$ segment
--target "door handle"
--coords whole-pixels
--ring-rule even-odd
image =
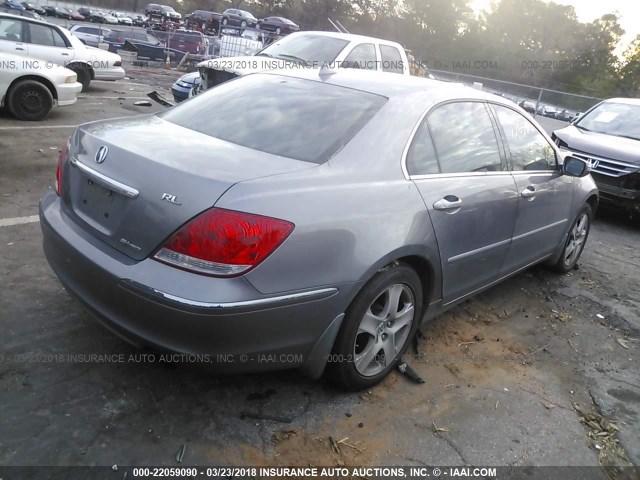
[[[526,198],[530,201],[534,199],[536,194],[536,190],[534,186],[530,185],[525,188],[525,189],[521,191],[521,197]]]
[[[69,54],[65,52],[62,52],[61,55],[65,56],[69,56]]]
[[[459,209],[463,204],[462,199],[452,195],[448,195],[443,198],[437,201],[433,204],[433,208],[437,210],[446,210]]]

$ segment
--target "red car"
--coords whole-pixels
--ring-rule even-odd
[[[193,30],[178,30],[174,32],[160,31],[153,30],[153,35],[155,36],[169,48],[188,53],[196,54],[200,55],[204,53],[206,49],[206,42],[205,37],[201,32]]]

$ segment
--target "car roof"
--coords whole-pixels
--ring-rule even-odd
[[[380,38],[361,35],[344,33],[339,32],[321,31],[306,31],[302,32],[297,32],[290,35],[312,34],[322,36],[342,39],[350,41],[359,41],[378,42],[382,42],[395,45],[402,46],[397,42]]]
[[[606,99],[605,102],[610,103],[620,103],[632,105],[640,105],[640,99],[638,98],[617,97],[615,98]]]
[[[422,101],[426,104],[459,99],[489,101],[514,108],[513,103],[499,96],[489,93],[458,83],[430,79],[423,77],[404,75],[388,72],[378,72],[355,69],[338,69],[333,73],[322,75],[320,69],[300,69],[296,70],[275,70],[261,73],[279,75],[324,82],[330,84],[359,90],[383,96],[390,99],[411,97],[413,99]]]

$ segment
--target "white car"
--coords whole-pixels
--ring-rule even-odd
[[[85,45],[97,47],[104,42],[104,37],[108,35],[112,30],[98,26],[80,24],[72,25],[69,30],[72,34],[79,38]]]
[[[0,73],[0,107],[6,107],[16,117],[21,120],[32,121],[42,120],[48,116],[54,106],[73,105],[77,100],[77,94],[82,90],[82,85],[78,82],[76,73],[63,67],[57,66],[47,66],[45,61],[14,54],[2,54]]]
[[[83,92],[88,87],[92,79],[101,80],[119,80],[124,78],[125,72],[121,66],[121,57],[116,54],[96,48],[86,46],[75,36],[66,29],[46,22],[9,14],[0,13],[0,53],[10,53],[44,60],[51,65],[59,65],[64,66],[77,73],[78,80],[83,86]]]
[[[273,43],[253,56],[249,56],[247,52],[239,52],[234,56],[203,61],[198,64],[201,79],[199,89],[205,90],[234,77],[266,70],[311,68],[318,69],[325,67],[333,68],[356,68],[375,71],[382,71],[410,75],[409,62],[404,48],[398,43],[378,38],[342,33],[315,31],[294,32]],[[236,38],[236,42],[242,44],[250,40]],[[222,48],[220,57],[224,57]]]
[[[124,14],[125,13],[117,12],[109,12],[109,14],[117,19],[119,24],[131,26],[133,25],[132,19]]]

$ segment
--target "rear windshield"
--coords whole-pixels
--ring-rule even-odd
[[[319,164],[325,162],[341,149],[377,112],[387,102],[385,97],[361,91],[313,81],[268,74],[252,74],[223,84],[159,114],[165,120],[225,141],[272,154]]]

